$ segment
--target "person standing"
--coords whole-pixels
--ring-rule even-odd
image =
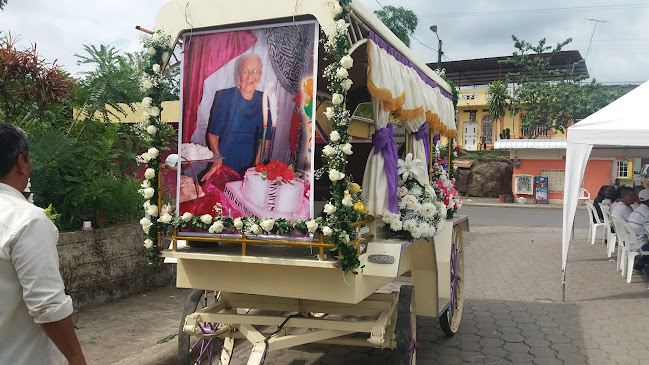
[[[28,138],[23,130],[13,125],[0,122],[0,364],[27,364],[60,365],[67,359],[70,365],[85,365],[86,361],[74,329],[71,315],[73,311],[72,300],[64,291],[64,284],[60,275],[57,248],[58,230],[41,209],[28,202],[21,192],[26,188],[32,167],[30,159]]]
[[[649,223],[649,189],[643,189],[638,194],[641,205],[631,213],[628,219],[628,224],[634,231],[636,235],[638,244],[643,251],[649,251],[649,239],[647,235],[647,232],[644,227],[644,224]],[[635,261],[634,269],[640,271],[649,263],[649,256],[642,256]]]

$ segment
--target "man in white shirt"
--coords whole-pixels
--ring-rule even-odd
[[[631,204],[635,203],[636,197],[635,191],[631,188],[627,187],[620,187],[621,195],[620,202],[614,205],[611,209],[611,216],[616,217],[626,222],[628,221],[628,218],[632,211]]]
[[[60,275],[57,248],[58,230],[41,209],[28,202],[21,193],[27,185],[32,166],[29,154],[29,143],[24,130],[10,124],[0,123],[0,364],[26,364],[60,365],[67,361],[72,365],[85,365],[86,361],[75,333],[71,315],[73,310],[71,298],[65,294],[63,281]]]
[[[649,239],[647,235],[647,232],[644,228],[644,224],[649,223],[649,189],[644,189],[638,194],[641,205],[632,212],[628,219],[629,226],[634,229],[638,243],[643,251],[649,251]],[[641,256],[636,262],[633,269],[642,270],[649,261],[649,256]]]

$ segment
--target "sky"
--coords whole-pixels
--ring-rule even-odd
[[[590,75],[598,81],[609,84],[626,83],[638,84],[649,80],[649,2],[645,0],[578,0],[566,1],[555,0],[533,1],[495,0],[451,1],[429,0],[360,0],[372,11],[388,5],[402,6],[415,12],[420,21],[411,41],[411,49],[423,62],[437,62],[437,37],[429,28],[433,24],[437,25],[439,38],[443,41],[444,61],[470,59],[511,55],[514,50],[512,34],[533,44],[544,38],[552,45],[569,38],[574,39],[564,50],[579,50],[587,65]],[[8,0],[7,6],[0,13],[0,30],[20,37],[23,46],[35,43],[40,54],[48,61],[55,61],[75,76],[85,68],[76,64],[75,53],[83,54],[83,44],[110,45],[123,51],[135,51],[141,49],[140,38],[143,33],[135,29],[136,24],[148,29],[153,29],[155,13],[167,0],[116,0],[108,1],[86,0]]]

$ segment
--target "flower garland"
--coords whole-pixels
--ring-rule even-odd
[[[451,169],[447,164],[440,156],[437,148],[434,148],[434,154],[433,159],[435,161],[431,170],[431,178],[433,187],[438,195],[438,196],[443,197],[443,202],[448,212],[455,212],[462,206],[462,202],[458,192],[455,188],[455,178],[450,177],[456,168],[452,157],[451,160]],[[457,155],[457,151],[453,151],[452,156]],[[452,148],[452,143],[448,146]]]
[[[320,218],[291,222],[284,219],[261,219],[249,217],[232,218],[223,216],[222,212],[214,216],[206,214],[199,217],[187,212],[180,216],[173,215],[169,206],[161,207],[160,191],[156,180],[159,176],[161,160],[159,147],[163,145],[164,140],[174,134],[174,130],[160,119],[162,66],[166,64],[171,53],[170,37],[157,30],[151,38],[143,42],[150,56],[142,86],[150,94],[142,102],[145,111],[137,129],[144,141],[153,147],[138,157],[138,161],[148,165],[140,192],[145,199],[144,207],[145,217],[140,220],[145,236],[144,247],[149,250],[149,258],[152,263],[159,262],[160,248],[156,243],[160,235],[167,233],[173,228],[191,228],[218,234],[223,232],[253,235],[266,234],[292,234],[296,232],[303,235],[320,232],[336,245],[343,272],[354,272],[360,265],[355,248],[347,243],[355,237],[355,231],[350,223],[367,218],[368,209],[360,200],[361,187],[345,176],[346,156],[353,154],[348,131],[350,113],[344,106],[348,91],[352,85],[348,71],[353,65],[353,59],[346,53],[349,48],[347,14],[351,0],[332,1],[331,6],[335,24],[332,28],[325,30],[327,37],[324,48],[336,60],[323,71],[330,83],[328,87],[332,94],[333,107],[327,108],[326,116],[333,122],[334,129],[330,135],[328,145],[324,147],[323,152],[325,162],[322,168],[315,173],[319,178],[326,172],[331,182],[331,200],[325,204],[326,219]],[[256,165],[257,171],[267,177],[280,177],[287,182],[292,171],[282,164]]]
[[[343,271],[356,273],[355,269],[360,266],[360,262],[355,252],[355,248],[347,244],[354,237],[355,231],[349,223],[364,219],[368,211],[366,206],[359,199],[360,187],[350,181],[344,172],[347,164],[346,156],[352,155],[351,137],[347,134],[351,114],[345,107],[347,92],[353,84],[348,71],[353,65],[353,60],[347,53],[350,46],[348,31],[349,23],[346,21],[351,0],[330,1],[332,14],[335,21],[334,25],[324,30],[327,38],[324,44],[325,50],[335,61],[324,69],[323,75],[329,82],[328,89],[331,93],[333,106],[326,109],[325,116],[332,121],[333,129],[329,136],[328,144],[323,148],[323,166],[317,173],[318,178],[327,173],[330,181],[331,199],[325,204],[326,224],[322,233],[330,237],[330,241],[336,245]]]
[[[426,176],[426,168],[423,161],[415,159],[410,152],[404,160],[398,160],[398,169],[399,177],[397,192],[399,199],[399,213],[385,212],[382,218],[383,222],[389,225],[390,230],[400,233],[403,237],[409,241],[423,237],[432,237],[444,227],[447,212],[434,188],[426,181],[421,181],[420,176]]]

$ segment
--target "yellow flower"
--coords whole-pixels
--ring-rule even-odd
[[[353,207],[354,210],[358,212],[367,214],[369,211],[365,204],[361,202],[356,202]]]
[[[352,183],[350,186],[351,193],[354,194],[360,193],[362,189],[361,188],[357,183]]]
[[[347,190],[345,190],[344,193],[344,195],[349,195],[349,191]]]

